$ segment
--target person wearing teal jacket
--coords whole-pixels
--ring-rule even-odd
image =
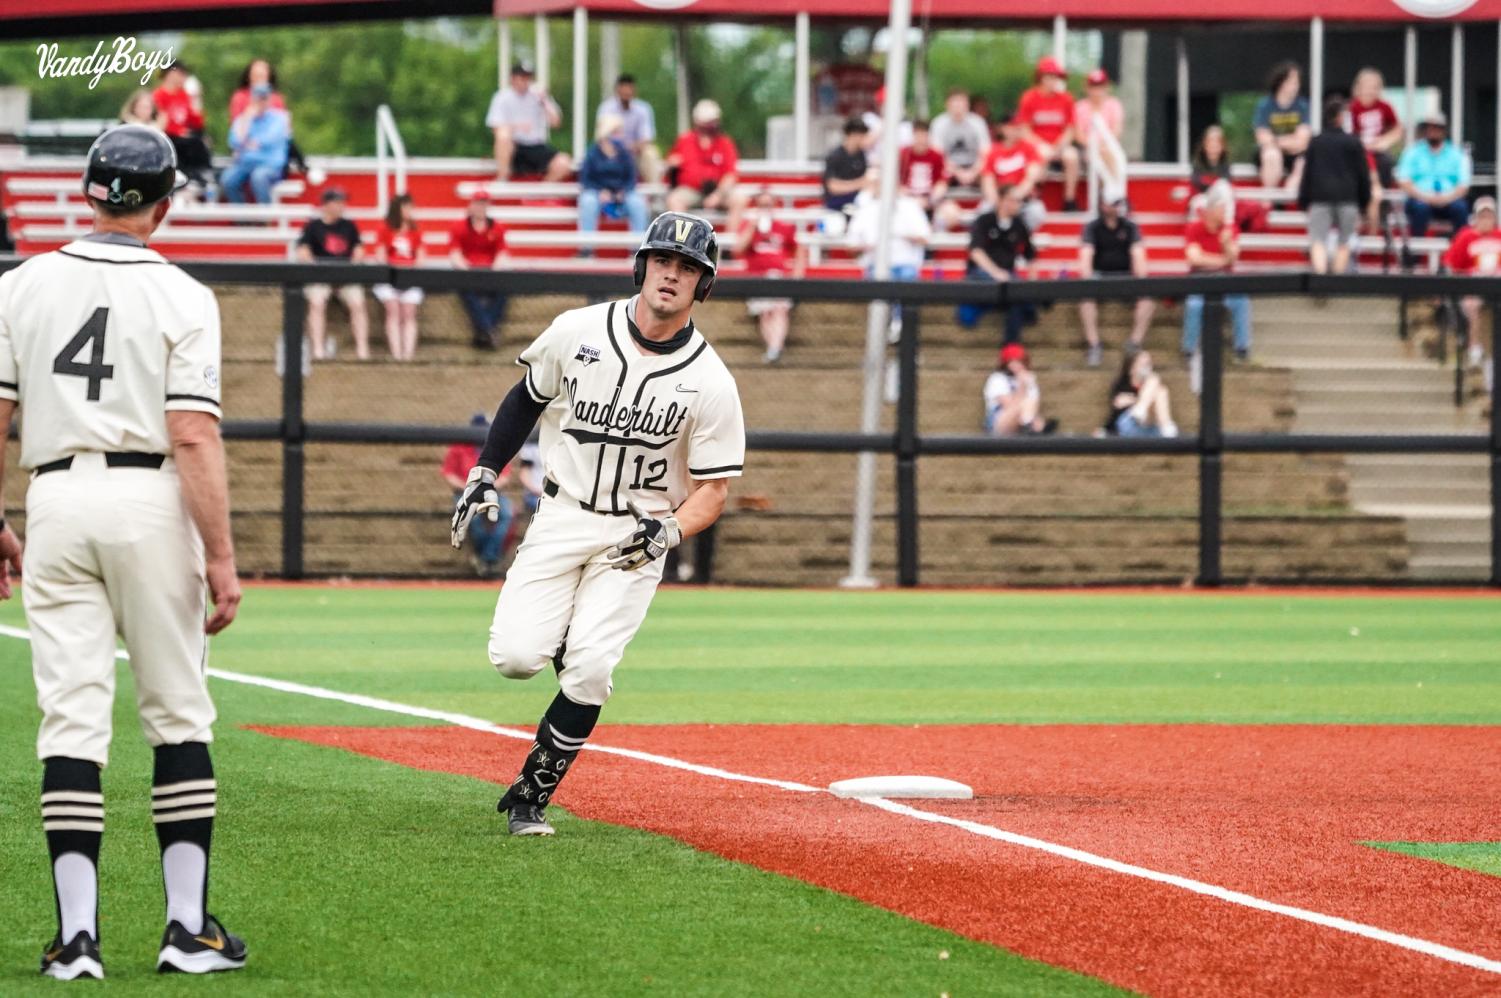
[[[1470,186],[1472,169],[1470,157],[1448,138],[1447,120],[1441,112],[1432,112],[1418,123],[1419,140],[1405,148],[1396,169],[1396,179],[1407,197],[1405,207],[1411,233],[1415,237],[1424,236],[1434,218],[1447,220],[1456,232],[1467,224],[1470,212],[1466,197]]]

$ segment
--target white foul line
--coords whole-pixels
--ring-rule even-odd
[[[883,798],[850,798],[855,801],[891,813],[921,821],[953,827],[978,836],[1045,853],[1109,871],[1170,886],[1230,903],[1336,930],[1501,976],[1501,962],[1448,946],[1323,913],[1266,900],[1234,890],[1172,874],[1165,873],[980,823],[923,810]],[[535,736],[526,730],[502,727],[476,717],[276,679],[210,668],[207,675],[222,680],[444,723],[519,740],[530,740]],[[826,789],[800,783],[746,775],[641,751],[590,743],[585,750],[623,757],[724,780],[770,786],[799,793],[821,793]],[[29,640],[29,631],[0,624],[0,635]],[[119,659],[129,659],[124,650],[116,652]]]

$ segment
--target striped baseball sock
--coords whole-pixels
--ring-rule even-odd
[[[152,799],[153,818],[161,852],[168,922],[177,921],[190,933],[200,933],[203,928],[208,877],[208,863],[216,801],[216,783],[207,745],[199,741],[156,747]]]
[[[93,761],[62,757],[49,757],[43,761],[44,769],[41,797],[42,818],[52,865],[60,936],[66,945],[80,932],[87,932],[97,940],[98,879],[97,869],[104,822],[104,809],[99,765]]]
[[[520,774],[507,793],[524,801],[542,806],[547,804],[593,730],[601,710],[600,706],[574,703],[560,691],[541,720],[534,743],[527,756]]]

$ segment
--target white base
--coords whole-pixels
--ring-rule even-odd
[[[45,976],[60,980],[71,980],[86,976],[102,980],[105,975],[101,964],[90,957],[82,957],[67,966],[54,963],[43,972]]]
[[[904,776],[879,776],[842,780],[830,784],[829,789],[834,796],[842,798],[891,798],[920,799],[925,798],[970,799],[974,796],[972,788],[959,782],[931,776],[908,775]]]
[[[174,946],[167,946],[160,951],[157,966],[158,972],[166,966],[183,973],[200,974],[239,969],[244,966],[244,960],[232,960],[220,953],[212,950],[189,954],[183,952]]]

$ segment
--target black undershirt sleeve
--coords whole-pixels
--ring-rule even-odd
[[[535,401],[527,390],[524,378],[516,384],[502,402],[489,429],[486,441],[479,457],[479,465],[498,472],[514,458],[524,444],[548,403]]]

